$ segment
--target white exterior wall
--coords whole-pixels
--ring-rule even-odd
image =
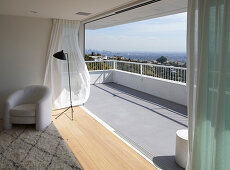
[[[154,96],[168,100],[182,105],[187,105],[186,85],[184,83],[174,82],[169,80],[165,80],[157,78],[146,76],[142,76],[139,74],[131,73],[123,71],[115,70],[108,70],[111,72],[106,71],[103,73],[105,71],[94,71],[90,72],[91,80],[91,84],[100,83],[112,82],[140,91],[150,94]]]
[[[95,84],[106,83],[113,82],[112,73],[113,75],[113,70],[106,70],[104,71],[92,71],[88,72],[90,73],[90,84]]]

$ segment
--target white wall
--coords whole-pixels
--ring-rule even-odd
[[[37,84],[42,84],[46,63],[46,54],[49,41],[52,23],[51,19],[44,19],[24,17],[20,17],[8,16],[0,15],[0,24],[1,22],[0,31],[0,94],[0,118],[1,118],[4,106],[4,102],[7,96],[13,91],[28,85]]]
[[[187,101],[186,86],[184,83],[174,82],[169,80],[165,80],[157,78],[146,76],[142,76],[139,74],[131,73],[123,71],[115,70],[110,70],[111,73],[108,74],[108,71],[102,72],[104,71],[94,71],[90,72],[91,84],[102,83],[112,82],[140,91],[150,94],[154,96],[168,100],[185,106],[187,105]]]
[[[79,40],[79,45],[81,52],[84,58],[85,52],[85,24],[81,23],[80,25],[79,32],[78,37],[79,35],[78,42]]]
[[[106,83],[113,82],[113,78],[112,73],[113,75],[113,70],[106,70],[104,71],[92,71],[88,72],[90,73],[90,84]]]
[[[113,74],[113,82],[141,91],[155,96],[161,98],[180,104],[181,104],[186,106],[187,104],[186,86],[184,83],[174,82],[169,80],[165,80],[157,78],[146,76],[142,76],[138,74],[121,71],[116,70]]]

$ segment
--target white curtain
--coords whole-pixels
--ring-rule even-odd
[[[69,95],[69,91],[67,62],[66,60],[59,60],[53,57],[53,54],[64,49],[64,53],[68,54],[70,65],[70,71],[72,95],[73,106],[84,104],[86,102],[89,96],[90,88],[90,80],[89,73],[85,64],[84,59],[79,47],[78,35],[79,31],[80,23],[79,21],[63,20],[54,19],[52,29],[48,51],[47,58],[48,56],[48,61],[45,74],[44,85],[50,87],[52,91],[52,99],[53,109],[57,109],[67,107],[70,105]]]
[[[189,133],[189,153],[187,169],[192,170],[223,170],[230,169],[230,0],[189,0],[188,7],[188,32],[187,37],[188,41],[187,45],[188,69],[189,70],[187,84],[189,94],[188,97]]]

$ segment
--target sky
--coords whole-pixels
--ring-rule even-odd
[[[86,30],[85,37],[85,45],[86,49],[102,50],[115,51],[121,52],[122,51],[126,51],[133,52],[137,51],[142,52],[186,52],[186,38],[187,16],[187,12],[178,14],[157,18],[141,21],[133,23],[125,24],[111,27],[94,30]]]

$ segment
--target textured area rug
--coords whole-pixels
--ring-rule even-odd
[[[81,169],[79,164],[54,125],[53,123],[43,131],[36,131],[34,126],[22,125],[14,125],[11,130],[4,130],[0,129],[0,169],[8,169],[6,170],[15,169],[30,169],[28,170],[35,169],[61,169],[65,170],[72,169]]]

